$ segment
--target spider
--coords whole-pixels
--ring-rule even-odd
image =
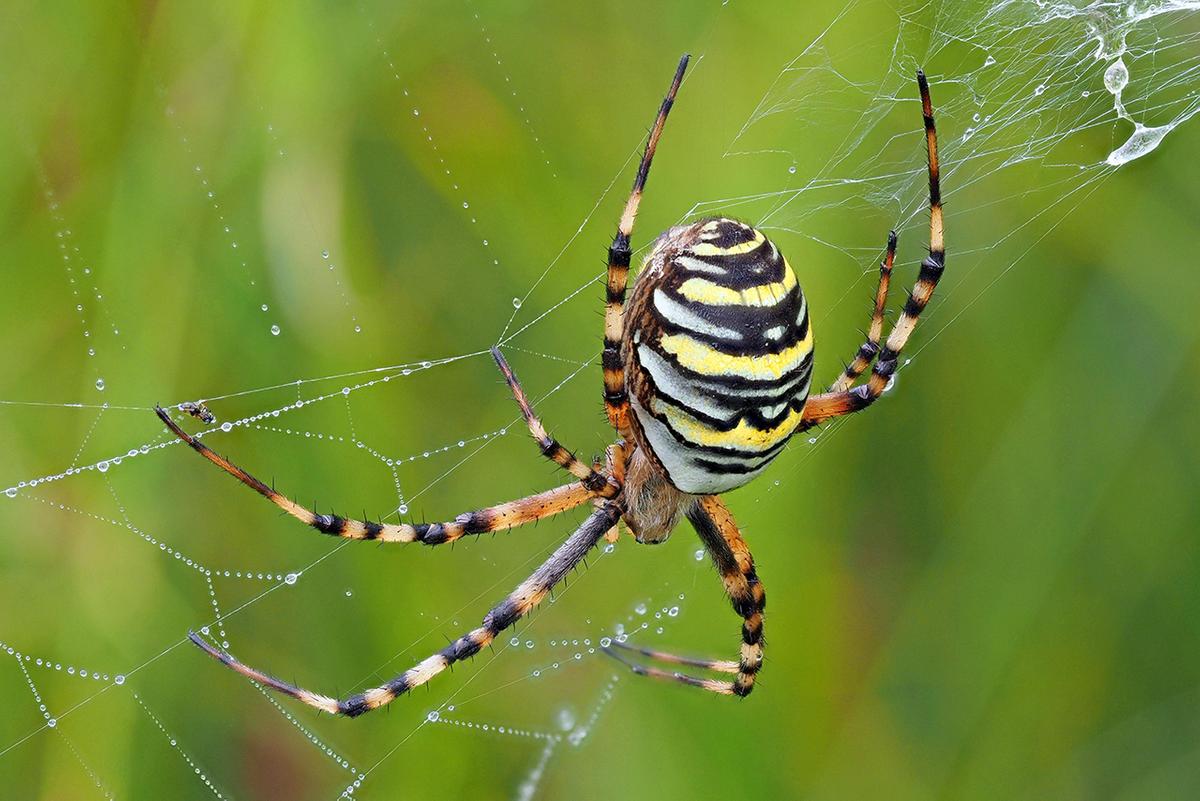
[[[642,266],[625,307],[632,232],[654,154],[689,61],[687,54],[680,61],[650,133],[609,254],[602,359],[605,413],[620,439],[606,449],[604,463],[585,464],[547,433],[501,352],[491,351],[542,454],[575,477],[571,483],[517,500],[460,515],[447,523],[387,524],[317,513],[282,495],[181,429],[161,407],[156,412],[169,429],[197,452],[299,520],[325,534],[349,539],[440,545],[470,536],[526,524],[590,503],[595,509],[538,569],[487,614],[481,625],[382,685],[339,699],[311,692],[246,665],[192,632],[189,639],[211,656],[246,677],[318,709],[352,717],[380,708],[480,650],[537,606],[601,539],[616,540],[620,521],[642,543],[662,543],[683,516],[690,522],[713,559],[735,612],[743,619],[738,660],[694,659],[616,644],[603,649],[637,673],[729,695],[748,696],[762,665],[765,594],[748,547],[720,493],[742,486],[764,470],[793,435],[830,419],[865,409],[881,396],[896,371],[898,359],[944,269],[943,223],[935,126],[926,76],[917,72],[927,145],[930,210],[930,248],[904,309],[881,346],[883,320],[896,246],[895,232],[889,235],[866,342],[828,391],[810,396],[813,342],[807,304],[790,265],[761,231],[723,216],[674,227],[659,236]],[[685,666],[729,677],[709,678],[656,665]]]

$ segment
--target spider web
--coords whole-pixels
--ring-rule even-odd
[[[200,351],[246,354],[266,380],[213,387],[143,366],[138,346],[171,318],[137,316],[119,299],[121,281],[138,281],[98,251],[99,236],[74,224],[55,155],[26,146],[39,204],[30,214],[49,239],[44,252],[17,265],[18,274],[62,271],[58,302],[77,329],[58,345],[79,350],[90,390],[79,393],[68,380],[0,387],[0,420],[15,455],[0,477],[6,609],[0,629],[4,721],[0,726],[0,778],[19,798],[89,789],[116,798],[139,786],[225,799],[279,793],[227,762],[229,746],[304,775],[290,797],[388,797],[385,788],[467,766],[454,754],[464,739],[486,739],[499,797],[534,798],[575,753],[585,754],[628,680],[597,652],[608,638],[724,654],[735,631],[703,555],[681,530],[666,549],[607,546],[539,612],[485,654],[355,731],[215,669],[186,644],[185,631],[198,628],[248,661],[319,691],[351,691],[393,676],[465,630],[542,560],[580,515],[455,549],[377,549],[314,537],[215,473],[152,423],[153,402],[203,399],[219,418],[211,427],[187,420],[214,447],[305,500],[372,499],[371,518],[438,518],[551,485],[486,356],[494,342],[508,350],[541,412],[568,445],[600,452],[596,257],[606,243],[641,145],[636,124],[612,130],[626,156],[589,198],[570,198],[558,241],[515,289],[496,268],[518,251],[488,186],[457,166],[468,144],[454,132],[442,94],[454,88],[418,79],[411,59],[396,57],[417,33],[366,9],[354,29],[372,75],[387,79],[389,102],[402,97],[413,162],[463,207],[457,238],[475,238],[467,265],[446,270],[467,300],[443,294],[401,304],[413,318],[394,350],[416,356],[387,364],[377,338],[356,362],[329,365],[282,309],[335,316],[340,359],[372,325],[353,263],[364,251],[335,246],[319,161],[292,151],[293,134],[265,108],[262,146],[272,153],[264,191],[311,230],[294,243],[259,234],[239,180],[219,180],[213,137],[190,102],[188,69],[154,81],[156,141],[171,152],[179,201],[204,220],[197,234],[246,309],[223,335],[217,325],[189,333]],[[713,8],[710,28],[689,42],[696,58],[667,133],[647,204],[668,207],[654,187],[683,186],[687,164],[710,163],[691,196],[712,195],[676,219],[720,212],[753,220],[784,245],[793,264],[822,264],[808,294],[834,300],[815,312],[828,374],[837,355],[849,355],[888,227],[900,231],[900,264],[914,264],[927,242],[925,171],[913,74],[923,66],[933,82],[948,205],[949,271],[889,394],[902,393],[911,369],[1046,237],[1115,170],[1171,143],[1171,133],[1200,112],[1200,2],[1022,2],[847,5],[805,28],[819,32],[775,56],[762,81],[728,104],[738,124],[713,150],[671,159],[705,118],[701,100],[721,90],[723,70],[747,57],[724,38],[738,6]],[[458,41],[479,54],[515,122],[515,147],[556,177],[570,157],[543,138],[552,122],[539,86],[515,82],[507,62],[523,59],[509,20],[474,6]],[[768,475],[736,497],[735,512],[794,488],[843,426],[835,423],[793,446]],[[486,321],[455,352],[426,353],[422,329],[456,317],[459,304],[482,304]],[[126,765],[105,723],[137,718],[151,762]],[[394,419],[387,409],[412,397],[446,397],[438,419]],[[71,770],[45,781],[22,769],[36,749],[52,749]],[[38,327],[8,330],[6,352],[42,349],[49,333]],[[657,229],[644,218],[636,239],[646,243]],[[392,610],[387,626],[369,622],[377,609]],[[646,76],[648,97],[655,95],[662,72]],[[178,57],[199,75],[214,67]],[[651,104],[629,110],[647,123]],[[723,620],[719,639],[704,621]],[[669,66],[674,49],[652,59]]]

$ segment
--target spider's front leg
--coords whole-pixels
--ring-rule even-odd
[[[206,642],[194,633],[189,633],[190,639],[212,657],[244,676],[313,707],[331,713],[354,717],[385,705],[414,688],[424,684],[453,664],[473,656],[493,641],[499,633],[511,626],[537,606],[549,593],[593,548],[620,515],[620,508],[615,502],[606,502],[603,507],[593,512],[583,523],[528,579],[520,584],[507,598],[488,613],[482,624],[408,670],[379,686],[341,700],[311,692],[250,667]]]
[[[462,537],[516,527],[570,510],[601,496],[581,483],[574,483],[508,502],[462,514],[448,522],[410,524],[406,523],[389,524],[318,513],[290,499],[186,432],[172,419],[165,409],[159,407],[155,410],[163,423],[181,440],[202,456],[268,500],[289,515],[325,534],[348,539],[438,545],[456,541]]]
[[[763,660],[763,614],[765,606],[765,591],[756,574],[752,556],[729,510],[717,496],[704,496],[687,515],[714,561],[734,609],[743,619],[741,652],[738,660],[707,660],[682,657],[650,649],[641,649],[614,643],[614,647],[636,652],[658,662],[690,666],[735,675],[732,680],[705,679],[682,673],[639,664],[622,657],[610,646],[603,650],[626,665],[636,674],[682,683],[721,694],[745,696],[751,692]]]

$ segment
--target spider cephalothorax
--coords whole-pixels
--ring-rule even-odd
[[[183,431],[163,408],[157,413],[170,430],[195,450],[294,517],[324,533],[344,538],[439,545],[471,535],[517,527],[591,502],[596,509],[538,569],[485,617],[481,625],[386,683],[340,700],[311,692],[250,667],[193,633],[191,641],[234,671],[321,710],[353,717],[384,705],[483,648],[541,602],[602,538],[617,536],[617,522],[623,520],[640,542],[662,542],[683,516],[691,523],[713,560],[736,613],[744,619],[738,660],[693,659],[620,645],[654,661],[733,675],[731,679],[703,678],[630,661],[607,646],[605,650],[639,673],[724,694],[749,695],[761,665],[765,594],[748,547],[719,494],[747,483],[762,471],[794,433],[866,407],[880,397],[895,372],[899,356],[945,268],[936,138],[926,76],[918,73],[928,153],[931,252],[887,341],[879,344],[897,238],[890,234],[866,342],[828,391],[809,397],[813,350],[807,305],[793,271],[774,244],[755,228],[728,218],[713,218],[670,229],[659,237],[642,267],[626,311],[625,298],[631,255],[630,239],[651,162],[689,59],[684,55],[652,129],[609,255],[603,353],[604,399],[608,417],[619,436],[602,466],[587,466],[547,434],[499,349],[492,352],[542,453],[578,479],[566,485],[439,523],[380,523],[319,514],[287,498]],[[869,367],[868,380],[855,385]]]

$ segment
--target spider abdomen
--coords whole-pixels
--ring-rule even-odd
[[[810,385],[813,345],[805,299],[791,268],[775,246],[759,230],[737,221],[721,217],[671,229],[659,239],[634,284],[624,338],[628,386],[640,445],[649,451],[677,489],[692,494],[716,494],[742,485],[758,474],[782,449],[799,424]]]

